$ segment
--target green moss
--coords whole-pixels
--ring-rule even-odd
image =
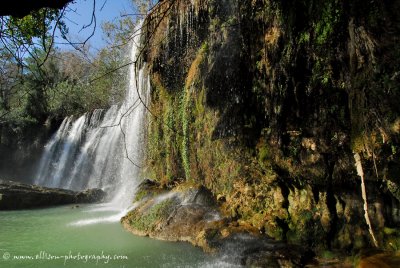
[[[271,153],[269,148],[267,144],[266,146],[264,143],[264,145],[259,147],[258,150],[258,161],[261,166],[265,168],[267,167],[271,157]]]
[[[303,211],[301,214],[300,212],[300,217],[302,222],[308,222],[312,220],[313,218],[313,213],[311,211],[307,210]]]
[[[148,151],[146,157],[146,165],[149,176],[158,181],[163,185],[169,185],[180,178],[184,177],[183,171],[181,167],[180,145],[182,137],[182,129],[181,122],[182,118],[181,103],[181,99],[175,93],[162,90],[162,88],[157,89],[161,91],[153,91],[153,101],[151,109],[156,116],[150,118],[150,127],[147,140],[149,150]]]
[[[140,201],[148,195],[149,195],[149,191],[145,190],[142,190],[138,191],[135,195],[134,202],[136,202]]]
[[[333,252],[328,250],[324,250],[323,252],[322,250],[321,257],[327,259],[332,259],[337,258],[337,254],[336,254]]]
[[[204,115],[205,111],[205,104],[204,106],[205,100],[205,90],[206,89],[202,88],[195,99],[195,104],[194,102],[195,108],[195,114],[199,116],[200,116]],[[200,120],[196,120],[197,123]]]
[[[311,82],[314,85],[321,85],[325,87],[328,87],[332,81],[332,69],[330,65],[330,62],[325,58],[321,57],[317,57],[315,60],[314,65],[312,69],[312,73]]]
[[[185,173],[186,180],[188,181],[191,179],[191,175],[190,152],[190,133],[191,111],[191,100],[190,96],[189,89],[186,89],[182,95],[181,108],[181,115],[182,127],[183,137],[181,145],[181,154],[183,166]]]
[[[387,227],[383,228],[383,231],[385,235],[392,235],[398,232],[397,231],[397,230],[393,228],[390,228]]]
[[[172,210],[173,206],[173,201],[169,199],[159,203],[153,206],[147,211],[143,214],[137,213],[137,211],[134,211],[127,215],[130,217],[130,224],[136,229],[142,231],[153,231],[159,221],[164,220],[169,216]]]
[[[310,40],[310,33],[308,32],[304,32],[300,34],[299,40],[299,44],[308,44]]]
[[[366,247],[369,244],[365,241],[365,237],[360,235],[355,235],[353,238],[353,245],[354,249],[358,250]]]
[[[173,109],[172,109],[169,104],[168,107],[165,112],[164,115],[164,119],[163,121],[164,125],[163,129],[164,137],[164,147],[166,152],[165,156],[166,162],[166,177],[167,181],[172,181],[173,179],[173,172],[171,162],[170,160],[172,156],[173,146],[173,134],[174,134],[171,128],[173,128],[174,124],[174,120]]]
[[[325,237],[328,232],[336,232],[332,242],[339,241],[341,247],[353,247],[353,229],[342,229],[345,224],[340,220],[332,230],[332,216],[327,208],[311,209],[315,205],[320,206],[328,202],[301,192],[293,205],[288,201],[287,190],[310,185],[322,192],[331,186],[335,191],[355,179],[355,169],[351,161],[351,151],[366,152],[365,145],[373,144],[371,152],[378,155],[376,163],[380,174],[385,172],[389,190],[398,198],[400,191],[395,179],[399,176],[390,176],[391,167],[386,167],[383,152],[391,159],[395,158],[400,150],[397,145],[390,148],[393,137],[389,132],[384,147],[366,137],[365,127],[376,128],[386,124],[386,116],[395,119],[397,115],[389,109],[382,109],[398,90],[397,62],[390,60],[399,58],[400,50],[386,53],[392,47],[386,33],[373,31],[365,22],[377,26],[386,24],[379,17],[380,12],[362,12],[360,3],[347,3],[337,0],[321,1],[298,1],[294,3],[263,1],[240,2],[234,14],[226,11],[227,5],[212,1],[202,19],[191,31],[191,42],[184,48],[160,46],[157,50],[165,50],[154,64],[156,72],[162,73],[164,81],[173,81],[166,90],[160,82],[151,93],[155,97],[150,110],[157,110],[157,118],[152,118],[150,134],[153,178],[172,184],[183,180],[196,182],[210,188],[216,196],[224,196],[224,212],[247,224],[265,228],[267,234],[280,239],[288,237],[290,241],[309,243],[325,243],[314,239]],[[231,136],[219,136],[219,130],[232,126],[237,132]],[[280,195],[267,189],[278,183],[286,185]],[[355,39],[350,41],[348,27],[352,20],[355,28]],[[305,146],[302,141],[309,136],[315,143],[314,147]],[[365,154],[365,168],[373,173],[373,166]],[[390,72],[374,63],[385,65],[391,61]],[[366,120],[369,107],[374,113],[370,121]],[[230,60],[235,57],[231,65],[224,65],[219,62]],[[370,73],[376,73],[375,84],[371,83]],[[290,134],[291,130],[302,130],[299,136]],[[172,19],[170,29],[177,29]],[[197,36],[197,26],[204,30]],[[353,60],[357,75],[352,73]],[[235,66],[240,65],[240,71],[236,73]],[[237,101],[230,99],[230,95],[237,97]],[[237,23],[240,27],[229,27]],[[347,5],[350,10],[342,10]],[[223,86],[213,88],[214,84]]]
[[[282,240],[286,239],[286,234],[282,228],[278,226],[272,226],[274,227],[268,226],[266,229],[266,234],[271,237],[278,240]]]
[[[334,32],[334,29],[339,20],[341,12],[337,1],[326,1],[322,11],[320,19],[315,22],[314,26],[315,36],[315,40],[318,45],[323,45],[328,42]]]
[[[198,50],[195,58],[191,64],[191,65],[188,71],[185,83],[185,89],[188,90],[194,83],[198,82],[199,78],[200,78],[201,66],[206,58],[209,51],[208,43],[204,42]]]

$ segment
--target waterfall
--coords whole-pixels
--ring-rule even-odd
[[[107,110],[96,110],[91,113],[87,113],[77,118],[73,116],[65,118],[60,127],[46,145],[34,179],[35,184],[51,187],[56,187],[74,190],[83,190],[89,188],[101,188],[107,191],[113,198],[112,202],[121,207],[127,207],[131,202],[136,187],[139,182],[139,174],[143,150],[142,146],[144,139],[146,109],[142,102],[147,102],[149,93],[149,79],[144,73],[145,66],[136,73],[133,63],[129,66],[128,82],[125,99],[120,106],[113,106]],[[138,57],[138,46],[140,35],[139,33],[133,41],[130,56],[131,63]]]

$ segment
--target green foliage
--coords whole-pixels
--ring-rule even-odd
[[[157,111],[157,118],[152,118],[148,142],[149,151],[147,157],[147,161],[155,172],[154,178],[160,180],[164,185],[184,178],[188,181],[193,180],[194,168],[193,163],[194,151],[196,147],[194,138],[195,134],[194,129],[199,122],[200,118],[195,118],[196,113],[204,113],[204,91],[198,94],[199,98],[196,98],[197,94],[196,89],[199,83],[201,68],[209,49],[205,41],[199,48],[195,58],[192,63],[187,73],[184,89],[178,92],[167,92],[163,86],[161,81],[157,80],[158,74],[155,74],[152,82],[154,90],[154,95],[153,110]]]
[[[334,28],[339,20],[341,12],[339,7],[339,1],[327,1],[326,2],[322,10],[321,17],[316,21],[314,25],[315,37],[316,43],[319,45],[323,45],[327,42],[334,32]]]
[[[84,112],[84,108],[82,103],[85,101],[84,97],[82,93],[84,88],[80,85],[73,84],[68,81],[62,81],[54,86],[49,88],[50,99],[49,104],[50,111],[48,112],[54,116],[61,117],[67,115],[75,114]]]
[[[145,198],[149,196],[153,196],[156,192],[155,191],[151,191],[144,189],[142,189],[136,193],[135,196],[134,201],[132,202],[137,202],[141,201]]]
[[[173,169],[172,164],[168,160],[172,158],[173,156],[173,150],[174,134],[170,127],[174,126],[175,124],[174,113],[171,106],[165,111],[164,120],[164,130],[163,132],[165,140],[165,158],[167,159],[166,166],[166,177],[168,181],[172,181],[174,176],[173,173]]]
[[[5,32],[17,40],[19,44],[32,44],[34,38],[50,38],[49,31],[54,27],[53,22],[58,21],[56,26],[61,32],[64,36],[68,30],[65,24],[61,19],[62,14],[60,10],[47,9],[45,8],[40,10],[31,12],[30,14],[22,18],[10,17],[6,18],[4,28],[5,28]]]
[[[125,18],[121,18],[115,22],[104,22],[102,25],[102,29],[106,38],[107,42],[111,44],[121,44],[126,43],[126,41],[127,37],[131,36],[134,31],[135,24],[132,20],[131,18],[127,17]]]
[[[259,147],[258,158],[259,163],[263,168],[268,160],[270,160],[271,154],[269,148],[265,145],[260,148]]]
[[[44,50],[35,53],[40,56],[39,61],[45,57],[49,59],[41,66],[37,66],[37,59],[30,58],[26,59],[28,67],[23,74],[13,73],[16,77],[13,82],[8,78],[4,77],[4,85],[1,89],[0,100],[0,115],[5,114],[4,118],[0,118],[0,122],[21,125],[28,125],[34,123],[42,123],[49,117],[62,118],[68,115],[83,113],[99,108],[106,108],[121,101],[125,90],[125,75],[123,70],[110,73],[100,79],[92,80],[117,67],[119,63],[118,55],[113,52],[102,50],[92,64],[87,63],[85,59],[75,52],[68,52],[54,50],[47,56]],[[17,68],[17,63],[13,63],[7,68]]]
[[[191,148],[194,142],[192,130],[193,130],[193,126],[192,122],[197,120],[194,119],[193,111],[195,107],[198,112],[204,109],[203,104],[196,101],[193,95],[199,81],[201,72],[201,67],[205,60],[209,51],[209,47],[207,42],[204,42],[199,48],[195,58],[192,63],[190,67],[186,78],[185,87],[181,96],[181,102],[180,106],[181,112],[181,120],[183,137],[182,142],[181,149],[181,153],[183,166],[185,173],[186,180],[193,180],[192,176],[191,157]],[[201,93],[199,97],[202,97]]]
[[[120,44],[116,47],[117,42],[122,42],[122,35],[133,30],[133,21],[125,17],[114,24],[108,23],[103,28],[113,46],[103,49],[88,60],[88,56],[76,51],[62,51],[54,47],[53,36],[57,29],[64,37],[68,30],[63,20],[64,11],[44,8],[33,12],[23,18],[7,17],[1,17],[0,36],[2,43],[0,50],[0,62],[3,67],[0,76],[0,124],[27,126],[31,124],[42,124],[49,117],[61,118],[68,115],[81,113],[99,108],[106,108],[121,101],[125,91],[126,69],[119,69],[125,52],[125,47]]]
[[[181,147],[181,152],[183,167],[185,172],[186,180],[190,180],[191,178],[190,152],[190,132],[191,110],[191,102],[189,90],[191,89],[185,89],[182,95],[181,105],[181,109],[182,127],[183,137]]]
[[[330,68],[329,63],[326,58],[322,58],[318,57],[315,60],[314,65],[312,69],[312,73],[311,82],[316,85],[320,84],[323,86],[328,86],[331,81],[332,70]]]
[[[308,32],[304,32],[300,34],[299,40],[299,44],[308,44],[310,40],[310,33]]]
[[[160,83],[160,81],[152,80],[153,88],[155,88],[153,97],[152,110],[157,116],[151,118],[149,132],[147,142],[148,151],[147,152],[147,160],[149,167],[152,171],[151,176],[159,181],[164,185],[168,185],[173,182],[184,177],[184,172],[181,166],[180,147],[182,140],[181,117],[182,117],[181,108],[181,98],[166,92],[164,87]]]
[[[132,0],[132,2],[138,14],[143,15],[143,16],[147,14],[158,2],[159,1],[153,0],[144,1],[142,0]]]
[[[32,67],[30,63],[25,61],[28,59],[33,59],[36,63],[37,67],[41,67],[47,59],[47,55],[52,52],[56,30],[60,33],[62,37],[65,37],[68,32],[65,22],[63,21],[64,11],[46,8],[34,11],[22,18],[18,18],[9,16],[5,16],[1,18],[0,33],[1,46],[0,51],[7,51],[20,67],[28,68]]]

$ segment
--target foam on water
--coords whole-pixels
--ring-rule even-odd
[[[121,212],[119,213],[114,215],[103,217],[93,218],[76,221],[69,224],[67,225],[72,226],[83,226],[95,224],[104,223],[114,223],[120,221],[121,217],[122,217],[127,213],[125,212]]]

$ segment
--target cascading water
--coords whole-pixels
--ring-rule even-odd
[[[139,168],[142,156],[142,144],[144,140],[144,125],[146,110],[142,102],[147,102],[149,91],[149,80],[142,69],[136,72],[133,63],[129,69],[129,76],[125,100],[120,107],[114,106],[107,110],[96,110],[91,113],[87,113],[76,119],[72,116],[65,118],[57,132],[46,145],[35,179],[35,184],[51,187],[57,187],[75,190],[83,190],[87,188],[101,188],[107,191],[114,199],[110,202],[121,208],[127,208],[133,198],[135,187],[139,182]],[[129,59],[133,62],[137,58],[140,34],[137,34],[133,43]]]

